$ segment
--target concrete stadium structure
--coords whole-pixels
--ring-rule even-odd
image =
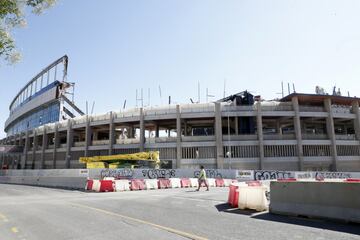
[[[202,103],[171,105],[156,107],[135,108],[120,112],[113,111],[102,115],[85,115],[77,117],[68,115],[68,119],[61,118],[49,123],[15,131],[8,131],[11,124],[23,118],[29,112],[49,105],[49,101],[44,98],[33,98],[38,102],[28,111],[11,113],[5,127],[8,136],[0,141],[2,152],[0,156],[0,166],[15,169],[45,169],[86,168],[79,161],[79,157],[128,153],[151,150],[159,150],[163,168],[196,168],[201,164],[207,168],[281,170],[302,171],[306,170],[343,171],[360,171],[360,123],[359,98],[346,97],[335,95],[293,93],[277,101],[255,101],[253,96],[245,91],[211,103]],[[51,100],[63,102],[57,92],[56,97]],[[64,82],[60,82],[57,88],[59,90]],[[19,108],[29,106],[29,102]]]

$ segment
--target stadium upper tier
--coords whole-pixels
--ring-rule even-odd
[[[41,168],[83,168],[85,164],[79,163],[79,157],[131,153],[142,151],[160,151],[161,167],[170,168],[190,168],[197,167],[201,164],[208,168],[266,169],[279,170],[319,170],[360,171],[360,122],[359,103],[360,99],[340,96],[303,94],[294,93],[277,101],[255,101],[251,94],[242,92],[220,102],[200,104],[169,105],[161,107],[136,108],[121,112],[110,112],[105,114],[84,116],[44,125],[31,130],[10,136],[2,140],[2,144],[22,146],[22,153],[8,155],[2,159],[2,164],[16,168],[36,169]]]
[[[27,83],[19,92],[10,104],[9,108],[10,112],[9,117],[5,123],[5,131],[9,136],[18,133],[23,132],[48,123],[57,122],[67,117],[64,113],[64,101],[66,89],[72,85],[66,82],[65,82],[67,73],[68,57],[65,55],[48,66]]]

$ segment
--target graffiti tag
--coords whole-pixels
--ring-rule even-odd
[[[206,176],[209,178],[222,178],[222,174],[219,172],[217,171],[219,170],[216,170],[209,169],[205,170],[206,172]],[[200,174],[200,170],[196,170],[195,172],[194,170],[194,177],[197,178],[198,178]]]
[[[150,179],[164,178],[168,178],[175,177],[176,174],[176,170],[174,169],[145,169],[143,170],[142,171],[143,177],[146,177]]]
[[[114,177],[115,179],[132,178],[134,174],[134,170],[128,168],[124,168],[122,169],[107,169],[101,170],[101,178],[108,177]]]
[[[265,180],[280,179],[284,179],[293,177],[291,172],[283,171],[255,171],[255,180]]]

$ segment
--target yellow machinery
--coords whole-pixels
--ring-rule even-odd
[[[140,165],[141,161],[150,162],[154,168],[159,168],[160,166],[159,151],[150,151],[148,152],[142,152],[130,154],[107,155],[103,156],[84,157],[80,157],[79,162],[82,163],[86,163],[87,168],[109,168],[107,167],[113,168],[130,167],[132,168]]]

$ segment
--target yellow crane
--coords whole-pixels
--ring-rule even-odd
[[[86,163],[87,168],[104,168],[111,167],[109,168],[133,167],[138,165],[137,163],[142,162],[140,161],[150,162],[154,168],[159,168],[160,166],[159,151],[151,151],[147,152],[142,152],[130,154],[107,155],[102,156],[84,157],[80,157],[79,162],[82,163]]]

